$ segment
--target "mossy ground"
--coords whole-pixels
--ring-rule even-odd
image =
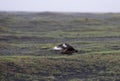
[[[119,14],[94,14],[84,13],[84,17],[82,13],[78,13],[80,14],[79,16],[75,14],[52,14],[47,13],[47,15],[46,15],[39,13],[26,13],[22,14],[14,13],[12,14],[8,12],[7,13],[1,12],[0,13],[0,81],[119,81],[120,79],[120,68],[119,70],[120,65],[119,60],[120,62],[120,22],[119,24],[120,19]],[[65,42],[68,43],[77,49],[79,52],[72,55],[63,55],[59,53],[54,52],[52,49],[54,46]]]

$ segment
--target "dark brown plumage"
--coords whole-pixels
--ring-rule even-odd
[[[75,49],[70,45],[66,43],[62,44],[61,44],[55,47],[54,46],[55,50],[59,50],[61,54],[67,54],[71,55],[71,54],[79,51]]]

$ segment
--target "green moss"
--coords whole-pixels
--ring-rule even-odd
[[[92,76],[90,77],[95,78],[94,76],[96,75],[101,76],[111,76],[111,78],[115,79],[115,77],[117,77],[116,80],[119,76],[119,72],[120,72],[119,68],[120,66],[119,61],[120,55],[118,54],[115,55],[114,53],[112,54],[108,54],[110,53],[103,55],[104,54],[99,54],[95,53],[95,54],[75,55],[69,56],[63,56],[49,57],[44,57],[38,56],[40,57],[26,56],[11,56],[7,57],[3,56],[0,57],[0,64],[1,68],[7,68],[2,70],[1,69],[2,73],[8,72],[10,75],[13,71],[14,72],[16,73],[12,75],[14,75],[13,78],[14,79],[19,77],[24,79],[25,80],[29,79],[26,77],[29,77],[30,79],[30,75],[32,80],[35,77],[44,76],[42,77],[38,79],[43,79],[45,77],[44,79],[49,79],[52,80],[57,79],[57,76],[62,76],[60,77],[68,76],[72,75],[81,76],[84,74],[87,76]],[[5,77],[4,74],[0,74],[4,77],[3,78]],[[54,77],[46,77],[49,75]],[[23,78],[23,76],[20,76],[25,74]],[[104,79],[108,79],[105,77],[104,77]],[[20,75],[19,74],[20,72]]]

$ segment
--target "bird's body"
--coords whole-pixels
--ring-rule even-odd
[[[53,50],[58,51],[59,51],[63,54],[71,54],[77,52],[79,52],[70,45],[66,43],[63,44],[61,44],[59,45],[54,47]]]

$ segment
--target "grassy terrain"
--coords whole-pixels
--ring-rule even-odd
[[[9,81],[9,80],[14,81],[52,81],[87,81],[119,81],[120,69],[119,70],[120,65],[119,60],[120,62],[120,57],[119,53],[113,52],[112,54],[108,53],[102,53],[96,54],[98,53],[91,54],[79,55],[75,54],[74,56],[54,56],[56,57],[49,56],[45,57],[45,56],[38,57],[34,56],[4,56],[0,57],[0,71],[1,71],[0,75],[1,75],[0,79],[4,81],[4,80]],[[74,79],[79,79],[77,80]]]
[[[120,13],[59,13],[45,12],[41,13],[15,12],[0,12],[0,81],[120,81],[120,68],[119,70],[120,64],[119,62],[120,60]],[[54,52],[52,49],[54,46],[65,42],[70,44],[77,49],[78,49],[78,53],[69,56],[67,55],[63,55],[58,52]]]

